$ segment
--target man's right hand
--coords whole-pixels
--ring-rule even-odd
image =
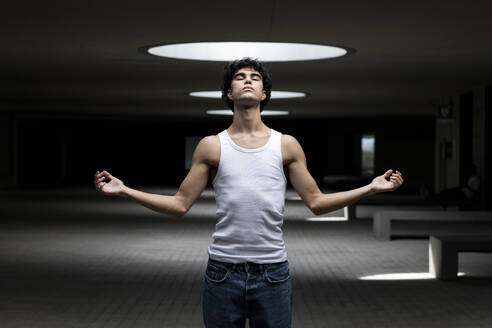
[[[112,176],[109,172],[105,171],[101,172],[97,171],[94,176],[94,183],[97,190],[102,192],[108,195],[121,195],[125,187],[124,183],[120,180]]]

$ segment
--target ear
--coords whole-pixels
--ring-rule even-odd
[[[266,99],[266,91],[264,90],[263,89],[262,94],[261,100],[264,101],[262,100]]]
[[[232,97],[232,92],[230,88],[227,92],[227,98],[231,100],[233,100]]]

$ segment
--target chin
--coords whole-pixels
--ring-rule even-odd
[[[242,105],[250,106],[254,106],[260,103],[260,101],[254,97],[243,97],[245,98],[241,98],[236,101]]]

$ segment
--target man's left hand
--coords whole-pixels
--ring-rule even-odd
[[[372,190],[375,192],[383,192],[392,191],[398,188],[402,185],[403,181],[401,172],[397,171],[393,172],[391,168],[390,170],[386,171],[383,175],[374,178],[370,185]]]

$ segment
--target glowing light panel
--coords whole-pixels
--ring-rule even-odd
[[[273,110],[263,110],[261,113],[262,116],[276,116],[289,115],[289,111]],[[210,115],[227,115],[232,116],[233,114],[232,110],[224,109],[226,110],[207,110],[206,113]]]
[[[147,52],[153,55],[179,59],[213,61],[230,61],[246,57],[251,57],[266,62],[281,62],[292,61],[317,60],[340,57],[347,54],[347,50],[341,47],[317,44],[273,42],[197,42],[195,43],[184,43],[163,45],[149,48]]]
[[[299,98],[306,97],[306,93],[302,92],[280,91],[271,91],[271,99],[278,99]],[[210,98],[219,99],[223,96],[221,91],[194,91],[196,92],[191,92],[188,94],[189,96],[205,98]]]

